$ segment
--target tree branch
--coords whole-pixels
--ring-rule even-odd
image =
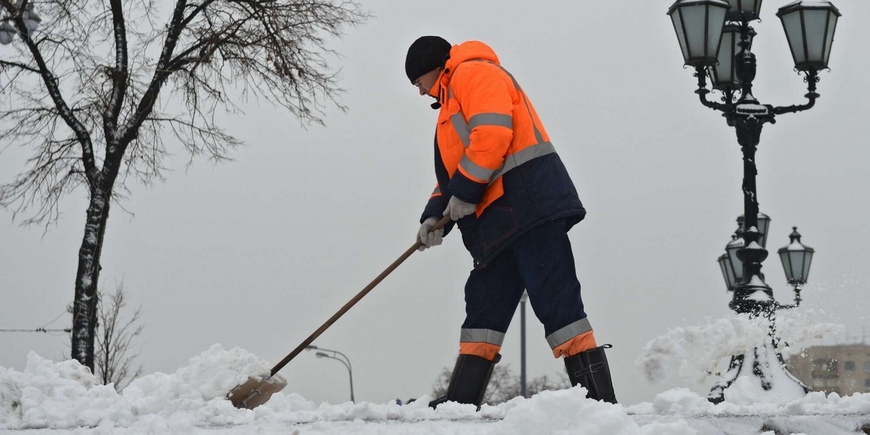
[[[0,67],[14,67],[31,72],[39,74],[40,70],[24,64],[17,62],[12,62],[8,61],[0,60]]]
[[[178,0],[175,7],[161,54],[156,66],[153,76],[147,89],[138,104],[130,120],[121,133],[118,142],[118,152],[123,153],[128,145],[138,134],[139,129],[152,110],[162,87],[167,78],[172,74],[173,70],[169,69],[169,64],[181,33],[184,29],[184,11],[186,7],[186,0]]]
[[[104,131],[108,144],[116,143],[118,121],[127,90],[128,68],[127,33],[121,0],[110,0],[114,33],[115,53],[115,64],[113,68],[111,78],[113,85],[107,109],[103,116]]]
[[[82,161],[85,167],[86,174],[91,185],[96,185],[98,180],[98,172],[94,158],[93,147],[88,130],[77,118],[66,102],[59,88],[57,79],[48,67],[36,42],[31,38],[19,10],[15,13],[13,20],[21,38],[26,44],[38,67],[38,72],[54,105],[58,109],[59,115],[73,131],[82,148]],[[3,0],[5,6],[9,10],[11,6],[7,0]],[[23,1],[22,8],[26,6],[26,0]]]

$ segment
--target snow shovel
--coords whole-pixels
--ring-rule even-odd
[[[286,379],[274,376],[286,365],[367,294],[421,246],[422,242],[418,240],[379,275],[299,345],[272,368],[269,377],[264,379],[251,377],[245,382],[231,390],[227,397],[236,408],[253,409],[269,400],[272,394],[282,390],[286,385]],[[443,228],[450,220],[450,216],[445,216],[432,227],[432,231]]]

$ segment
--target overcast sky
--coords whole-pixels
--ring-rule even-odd
[[[599,342],[615,345],[608,353],[618,397],[625,402],[647,401],[672,385],[649,385],[634,362],[647,342],[671,329],[729,315],[727,291],[716,263],[743,212],[741,155],[734,132],[720,115],[698,104],[692,69],[685,69],[667,11],[672,1],[575,2],[457,1],[423,2],[364,1],[373,18],[335,43],[348,113],[330,109],[324,127],[302,128],[290,114],[257,102],[242,104],[247,113],[224,117],[228,131],[247,142],[231,163],[216,166],[201,160],[185,171],[186,157],[178,147],[166,182],[149,187],[133,184],[131,199],[114,208],[107,227],[100,286],[107,293],[123,282],[134,305],[141,305],[145,327],[140,343],[145,372],[172,372],[214,343],[241,347],[277,363],[414,242],[419,215],[434,185],[432,143],[436,114],[403,74],[406,47],[420,35],[439,34],[454,43],[476,38],[491,45],[531,98],[577,186],[589,215],[571,232],[585,303]],[[760,209],[772,218],[764,273],[782,303],[792,302],[775,249],[786,245],[793,224],[816,253],[801,309],[824,310],[829,320],[845,323],[848,334],[828,341],[860,340],[867,322],[870,173],[867,168],[870,125],[867,108],[870,31],[870,4],[864,0],[837,0],[841,14],[829,70],[821,74],[817,107],[807,112],[779,116],[775,125],[765,125],[757,157]],[[464,317],[463,286],[472,262],[455,233],[440,247],[415,254],[314,343],[346,354],[352,362],[356,400],[377,402],[426,394],[444,367],[452,367],[458,348],[459,327]],[[0,210],[0,329],[44,327],[70,305],[86,204],[82,190],[64,201],[61,220],[48,228],[20,228],[9,211]],[[805,84],[795,72],[776,9],[788,1],[765,1],[753,49],[759,65],[754,95],[763,103],[790,105],[804,102]],[[283,369],[291,390],[315,401],[340,402],[349,398],[347,372],[341,364],[304,351]],[[0,366],[22,369],[29,350],[56,360],[69,356],[68,336],[31,333],[0,333]],[[528,378],[562,373],[562,361],[553,359],[541,327],[528,309]],[[24,166],[25,150],[1,144],[0,182],[8,182]],[[520,323],[517,315],[504,343],[502,362],[519,372]],[[70,327],[69,314],[46,327]]]

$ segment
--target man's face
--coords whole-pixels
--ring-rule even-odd
[[[434,98],[436,97],[428,92],[432,89],[440,74],[441,68],[436,68],[421,76],[413,83],[418,89],[420,95],[428,95]]]

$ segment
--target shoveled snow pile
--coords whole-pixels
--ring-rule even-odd
[[[87,368],[72,360],[55,363],[30,352],[25,370],[20,372],[0,367],[0,429],[25,428],[71,428],[79,426],[94,427],[108,420],[119,426],[129,426],[144,420],[164,419],[167,424],[228,424],[246,421],[225,398],[228,392],[251,376],[262,376],[269,373],[269,368],[264,360],[238,348],[226,351],[218,344],[190,360],[189,365],[180,369],[173,374],[155,373],[134,380],[119,394],[112,385],[98,385],[96,379]]]
[[[181,433],[206,428],[278,424],[283,427],[310,423],[309,429],[325,422],[344,422],[349,425],[365,422],[431,421],[433,431],[445,422],[497,422],[501,434],[549,433],[568,429],[595,428],[593,433],[616,434],[657,433],[658,423],[640,428],[627,414],[625,408],[586,399],[582,388],[545,392],[532,399],[519,398],[498,406],[486,406],[478,413],[474,406],[451,403],[443,404],[436,412],[426,405],[431,398],[424,396],[414,403],[403,406],[397,404],[347,403],[338,405],[322,404],[318,406],[296,394],[277,393],[265,404],[253,410],[237,409],[225,398],[226,393],[252,375],[261,375],[269,371],[264,361],[238,348],[225,350],[218,344],[192,359],[189,365],[171,374],[155,373],[134,380],[119,394],[112,386],[99,385],[88,370],[74,361],[52,362],[31,352],[24,372],[0,368],[0,429],[13,430],[46,428],[55,429],[95,428],[110,431],[124,427],[126,433],[145,433],[160,432]]]
[[[722,403],[715,405],[688,389],[673,389],[659,394],[653,402],[626,406],[603,403],[585,398],[586,391],[580,387],[542,393],[528,399],[519,397],[498,406],[483,406],[479,412],[471,405],[447,403],[434,410],[426,406],[431,397],[423,396],[408,405],[366,403],[316,404],[296,394],[277,393],[265,404],[253,410],[237,409],[225,398],[226,393],[252,375],[261,376],[269,371],[266,362],[239,348],[227,350],[215,344],[173,374],[155,373],[136,379],[119,393],[111,386],[99,385],[89,371],[74,361],[52,362],[31,352],[23,372],[0,367],[0,430],[28,433],[33,429],[52,429],[51,434],[123,434],[132,435],[162,433],[222,434],[275,433],[328,434],[361,434],[442,433],[522,435],[532,433],[582,433],[592,435],[610,435],[697,434],[698,418],[744,416],[867,415],[870,411],[870,394],[845,397],[812,393],[799,400],[751,404]],[[734,389],[743,388],[735,382]]]
[[[685,383],[712,385],[717,368],[722,361],[756,347],[761,347],[770,342],[770,325],[766,318],[741,314],[715,320],[707,319],[706,324],[698,326],[674,328],[647,343],[636,362],[648,380],[655,383],[677,375]],[[779,326],[778,336],[782,339],[782,343],[792,346],[781,351],[786,358],[796,344],[830,335],[842,334],[845,329],[843,325],[823,322],[824,313],[811,310],[805,311],[781,311],[776,321]]]

